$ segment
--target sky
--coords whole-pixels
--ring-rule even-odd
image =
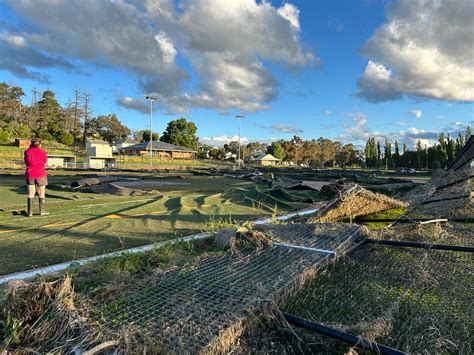
[[[94,115],[113,113],[132,130],[148,129],[150,108],[146,95],[157,97],[153,107],[153,128],[161,134],[170,120],[183,117],[196,123],[201,143],[221,145],[237,138],[238,126],[236,115],[244,115],[241,125],[242,141],[269,142],[297,135],[304,139],[324,137],[362,146],[369,136],[414,145],[418,140],[427,145],[433,144],[441,131],[454,135],[474,125],[474,2],[469,0],[415,0],[393,1],[371,0],[307,0],[295,1],[211,0],[0,0],[0,82],[21,86],[25,92],[24,103],[31,103],[31,90],[53,90],[61,105],[73,98],[73,90],[91,93]]]

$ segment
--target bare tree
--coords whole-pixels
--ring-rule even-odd
[[[86,142],[88,126],[89,125],[89,121],[91,117],[92,113],[91,102],[91,95],[88,93],[83,93],[81,96],[82,105],[81,106],[81,111],[83,118],[84,122],[83,139],[84,143]]]

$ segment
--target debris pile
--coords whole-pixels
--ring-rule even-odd
[[[383,211],[394,208],[405,208],[408,204],[382,194],[372,192],[367,190],[356,184],[345,184],[343,185],[332,185],[332,189],[337,192],[337,196],[317,212],[314,216],[310,217],[310,222],[342,221],[347,220],[351,221],[358,216],[365,216],[374,213]]]

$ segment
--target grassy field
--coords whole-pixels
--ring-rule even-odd
[[[224,177],[196,176],[189,174],[184,178],[162,175],[160,181],[167,183],[149,195],[129,197],[75,191],[61,187],[78,177],[71,173],[49,174],[50,185],[47,191],[47,206],[50,216],[35,216],[28,218],[21,215],[26,203],[26,189],[23,175],[17,174],[0,176],[0,193],[2,197],[0,205],[0,274],[4,274],[75,259],[178,237],[209,229],[216,223],[242,221],[249,220],[295,209],[307,207],[308,203],[287,200],[266,193],[253,183]],[[128,177],[136,177],[140,174],[127,174]]]

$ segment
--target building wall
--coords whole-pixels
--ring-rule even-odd
[[[273,166],[277,165],[277,162],[272,160],[262,160],[254,162],[258,165],[263,166]]]
[[[156,156],[160,158],[169,159],[190,159],[194,158],[194,153],[190,152],[169,151],[165,151],[159,150],[161,151],[153,151],[154,156]],[[125,150],[124,152],[123,150],[123,155],[131,156],[135,156],[139,155],[144,156],[149,156],[149,150]]]
[[[15,139],[15,146],[18,147],[24,147],[26,148],[30,146],[31,142],[31,140],[23,139]]]
[[[89,156],[111,157],[112,157],[112,148],[110,145],[106,144],[102,144],[96,143],[86,142],[86,155]]]

